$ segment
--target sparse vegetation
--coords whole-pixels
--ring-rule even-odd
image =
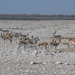
[[[61,15],[63,14],[55,15],[46,15],[34,14],[30,15],[22,14],[0,14],[0,20],[75,20],[75,15]]]

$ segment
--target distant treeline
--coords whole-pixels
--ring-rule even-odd
[[[75,15],[46,15],[34,14],[30,15],[22,14],[0,14],[0,20],[75,20]]]

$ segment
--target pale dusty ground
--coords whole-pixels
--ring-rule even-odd
[[[58,44],[60,45],[57,47],[57,51],[55,54],[54,51],[55,51],[54,46],[51,50],[51,48],[48,48],[47,50],[43,47],[42,51],[40,48],[39,48],[35,50],[35,49],[30,48],[26,48],[26,51],[22,45],[19,50],[17,50],[18,46],[18,39],[14,38],[13,39],[12,45],[9,41],[10,40],[6,40],[4,41],[0,36],[0,75],[75,75],[75,50],[73,46],[73,45],[70,44],[70,48],[69,49],[67,45]],[[41,41],[51,41],[51,40],[53,36],[54,31],[57,30],[56,34],[59,35],[60,35],[65,38],[72,38],[70,37],[74,38],[75,36],[75,21],[73,20],[55,20],[33,21],[20,21],[12,20],[14,21],[10,20],[11,21],[7,20],[0,20],[0,28],[1,28],[5,30],[7,29],[13,32],[20,32],[24,34],[30,33],[29,34],[29,36],[30,38],[32,34],[35,37],[39,37]],[[3,31],[0,31],[0,35],[2,32]],[[62,52],[59,53],[59,51],[60,51]]]

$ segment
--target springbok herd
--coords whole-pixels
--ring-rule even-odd
[[[70,44],[72,44],[74,47],[75,49],[75,38],[64,38],[60,35],[56,35],[56,30],[53,34],[52,41],[46,42],[47,41],[42,41],[42,43],[39,37],[35,37],[33,36],[29,37],[29,33],[25,34],[14,32],[11,31],[11,33],[9,30],[5,30],[1,29],[0,30],[2,33],[1,32],[1,37],[3,40],[7,40],[6,39],[10,41],[11,44],[12,42],[14,37],[17,38],[18,38],[18,42],[19,46],[18,44],[18,50],[23,44],[24,46],[24,48],[33,48],[38,49],[36,48],[45,47],[43,48],[48,49],[50,46],[52,48],[54,45],[56,51],[57,47],[59,44],[68,45],[68,48],[70,48]],[[64,39],[69,40],[67,42],[65,41],[61,41]]]

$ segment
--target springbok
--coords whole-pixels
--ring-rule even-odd
[[[31,45],[29,47],[33,48],[34,44],[35,44],[33,39],[28,39],[29,41],[27,42]]]
[[[69,42],[73,45],[74,45],[74,49],[75,47],[75,39],[73,38],[68,39]]]
[[[27,44],[29,40],[21,40],[19,41],[20,45],[21,43],[26,45]]]
[[[17,40],[19,40],[20,33],[16,32],[15,34],[15,31],[13,36],[15,37],[16,42],[17,44]]]
[[[57,47],[60,43],[61,40],[58,41],[53,39],[52,42],[49,42],[50,47],[51,46],[55,46],[55,51],[56,53]]]
[[[51,50],[53,46],[53,42],[48,42],[48,45],[51,46]]]
[[[2,37],[2,32],[4,36],[5,35],[10,32],[9,31],[9,30],[0,30],[2,31],[1,35]]]
[[[55,42],[52,42],[52,45],[56,46],[55,47],[56,50],[58,45],[59,45],[59,41],[58,44],[55,40]]]
[[[23,40],[29,40],[29,37],[22,37]]]
[[[57,38],[61,38],[61,35],[54,35],[56,34],[56,30],[53,34],[54,37]]]
[[[26,44],[27,45],[29,42],[29,40],[27,39],[25,40],[24,38],[20,38],[19,43],[18,50],[22,45],[23,43],[24,45],[24,49]]]
[[[61,44],[66,46],[66,44],[69,49],[70,47],[69,43],[68,38],[66,38],[62,37],[60,41]]]
[[[31,47],[33,47],[37,48],[37,43],[40,39],[38,37],[34,38],[32,36],[32,39],[29,39],[29,43],[31,44]]]
[[[2,32],[9,32],[9,30],[2,30]]]
[[[33,41],[36,45],[38,41],[39,41],[41,40],[37,37],[34,37],[32,35],[30,40],[34,40]]]
[[[49,45],[48,42],[39,42],[38,41],[37,46],[44,46],[45,48],[46,50],[48,45]]]
[[[20,35],[20,33],[15,33],[14,31],[14,36],[17,37],[21,36]]]
[[[45,46],[48,45],[48,42],[40,42],[36,45],[40,46],[43,45]]]
[[[23,34],[20,33],[20,36],[25,37],[26,37],[30,34],[29,33],[25,34],[27,35]]]
[[[68,45],[68,49],[69,47],[70,49],[69,42],[61,41],[63,42],[59,42],[64,45]]]
[[[19,36],[25,37],[29,36],[27,35],[22,34]]]
[[[0,36],[5,40],[6,39],[10,40],[11,43],[12,41],[13,34],[9,34],[11,33],[4,35]]]

